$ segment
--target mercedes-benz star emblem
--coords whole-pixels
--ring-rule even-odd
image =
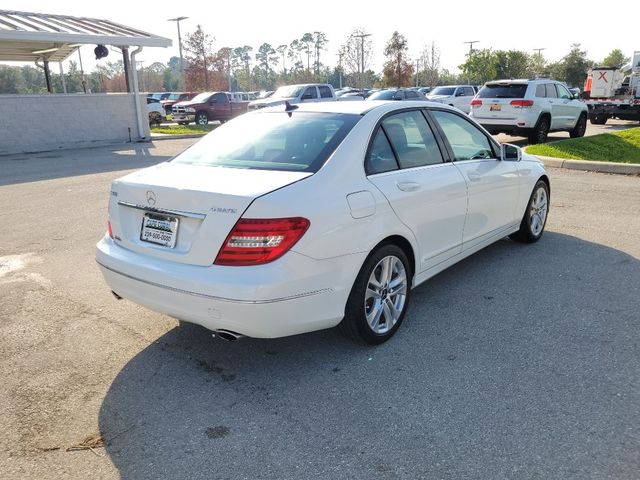
[[[152,191],[147,191],[146,194],[146,198],[147,202],[150,206],[154,206],[156,203],[156,196],[154,192]]]

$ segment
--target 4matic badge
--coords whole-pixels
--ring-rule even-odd
[[[237,214],[237,209],[233,208],[217,207],[215,206],[210,208],[210,212],[217,213],[233,214]]]

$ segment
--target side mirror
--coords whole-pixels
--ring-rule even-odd
[[[517,146],[509,144],[501,144],[501,159],[504,161],[520,161],[522,157],[522,150]]]

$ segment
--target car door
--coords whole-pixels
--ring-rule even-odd
[[[333,101],[335,98],[331,90],[328,86],[324,85],[320,85],[322,86],[318,86],[318,88],[320,95],[320,101],[323,102],[329,101]]]
[[[564,85],[560,84],[556,84],[556,88],[558,93],[558,100],[561,111],[561,115],[563,120],[563,127],[569,129],[575,126],[582,111],[581,102],[574,100],[572,95]]]
[[[516,162],[500,160],[498,148],[481,129],[463,114],[441,110],[430,110],[430,114],[446,140],[446,144],[454,165],[464,177],[468,191],[468,205],[463,234],[463,249],[471,248],[490,238],[500,234],[515,223],[519,223],[517,208],[520,181]]]
[[[470,103],[475,94],[471,87],[457,87],[453,103],[455,107],[466,113],[470,113]]]
[[[460,171],[448,162],[444,162],[442,152],[443,144],[439,144],[421,110],[415,109],[392,114],[384,118],[375,132],[365,160],[365,168],[369,179],[386,197],[397,216],[415,235],[419,248],[419,267],[421,272],[435,266],[460,252],[467,202],[467,192],[465,181]]]
[[[553,130],[561,129],[565,128],[566,123],[566,119],[563,118],[563,106],[561,101],[558,97],[558,93],[556,89],[556,85],[553,83],[546,83],[545,86],[546,98],[550,108],[551,120],[550,129]]]

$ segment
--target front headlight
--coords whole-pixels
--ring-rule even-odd
[[[190,113],[195,113],[195,109],[190,107],[186,107],[188,108],[185,108],[185,112]]]

